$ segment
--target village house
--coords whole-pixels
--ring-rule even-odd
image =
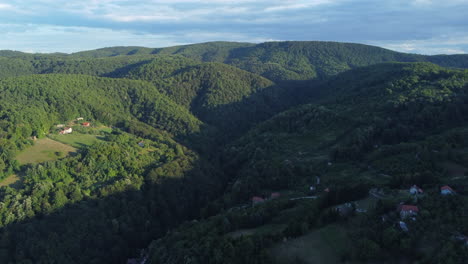
[[[409,189],[410,194],[414,195],[418,194],[422,194],[423,192],[423,190],[422,189],[415,185],[413,185],[410,189],[410,191]]]
[[[71,134],[73,130],[72,129],[71,127],[68,127],[64,128],[61,132],[60,130],[59,134]]]
[[[281,196],[279,192],[273,192],[275,193],[271,193],[270,198],[271,199],[275,199],[280,197]]]
[[[87,127],[89,127],[91,124],[88,122],[84,122],[83,121],[82,126]]]
[[[442,196],[443,195],[454,195],[455,193],[455,191],[450,187],[446,185],[447,186],[444,186],[440,188]]]
[[[262,198],[257,196],[253,196],[251,200],[253,205],[259,204],[264,202],[265,200]]]
[[[400,216],[402,219],[414,216],[418,215],[419,209],[417,206],[412,205],[408,205],[400,204],[397,209],[397,210],[400,214]]]
[[[75,120],[80,121],[85,119],[83,117],[79,117]]]

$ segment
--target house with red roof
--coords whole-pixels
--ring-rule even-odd
[[[253,205],[259,204],[264,202],[266,200],[261,197],[255,196],[251,199]]]
[[[455,191],[450,187],[446,185],[447,186],[443,186],[440,188],[442,196],[443,195],[454,195],[455,193]]]
[[[418,215],[419,209],[417,206],[412,205],[408,205],[400,204],[397,209],[397,210],[400,214],[401,219],[402,218],[406,218]]]
[[[88,122],[84,122],[83,121],[82,126],[86,127],[90,127],[91,124]]]

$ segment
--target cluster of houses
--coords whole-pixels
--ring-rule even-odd
[[[73,131],[72,127],[66,127],[65,124],[58,124],[57,123],[56,128],[61,128],[61,130],[59,132],[60,135],[69,134],[71,134]],[[89,122],[84,122],[80,124],[84,127],[90,127],[91,125],[91,123]],[[79,117],[74,121],[80,121],[85,119],[83,117]]]
[[[273,192],[273,194],[272,192],[268,198],[264,198],[259,196],[255,196],[251,198],[252,204],[254,205],[258,204],[263,203],[266,201],[278,198],[282,195],[278,192]]]
[[[400,217],[402,220],[410,218],[410,219],[415,220],[415,217],[419,214],[419,210],[418,206],[414,205],[410,205],[404,204],[403,203],[399,205],[398,204],[397,211],[400,215]],[[445,185],[440,188],[440,194],[443,195],[453,195],[457,193],[449,186]],[[417,195],[422,194],[424,193],[422,189],[415,185],[414,185],[409,189],[409,193],[412,195]],[[409,229],[404,221],[400,221],[399,224],[400,228],[407,233]]]

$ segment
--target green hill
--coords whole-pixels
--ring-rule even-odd
[[[186,107],[199,118],[206,123],[222,128],[227,131],[236,126],[240,130],[250,123],[259,120],[255,115],[247,117],[245,113],[251,105],[244,105],[244,101],[256,93],[274,85],[271,81],[256,75],[222,63],[202,63],[182,57],[165,56],[154,59],[149,63],[133,69],[121,77],[150,81],[163,93],[179,104]],[[260,104],[256,106],[261,109],[268,107]]]
[[[213,256],[223,261],[227,259],[233,263],[273,263],[268,249],[278,247],[293,237],[300,237],[303,245],[298,251],[306,251],[309,246],[327,241],[309,241],[310,236],[332,222],[343,226],[340,238],[332,244],[355,243],[341,249],[341,260],[371,260],[384,261],[391,256],[432,262],[431,258],[442,259],[457,253],[461,261],[466,254],[461,247],[455,246],[450,252],[442,250],[449,242],[443,236],[449,236],[454,229],[467,231],[466,216],[455,217],[466,209],[466,195],[448,201],[440,198],[438,186],[448,184],[459,190],[466,190],[466,181],[447,174],[444,163],[455,163],[463,167],[468,165],[468,142],[461,139],[468,135],[467,107],[468,71],[448,70],[429,63],[391,63],[361,68],[338,75],[322,86],[322,97],[313,104],[302,105],[282,113],[261,124],[226,149],[224,159],[225,171],[229,173],[230,183],[223,197],[209,206],[206,212],[221,212],[198,223],[188,223],[164,238],[153,242],[150,248],[151,263],[180,263],[184,259],[207,263],[219,263]],[[399,218],[393,212],[400,201],[418,205],[431,215],[418,216],[415,224],[409,223],[412,230],[408,236],[394,227]],[[368,203],[374,199],[377,204],[365,209],[369,211],[362,217],[340,217],[334,206],[348,202]],[[251,206],[244,204],[253,196],[268,197],[274,191],[280,191],[283,198],[267,201],[263,205]],[[409,196],[407,188],[414,184],[423,187],[428,194],[417,203]],[[368,194],[370,188],[384,189],[380,202]],[[416,246],[429,238],[434,254]],[[310,195],[310,185],[316,186],[314,199],[292,199]],[[439,209],[440,203],[451,204],[453,211],[447,213]],[[295,259],[292,251],[288,262],[301,261],[302,255]],[[392,219],[382,223],[382,214]],[[367,252],[369,247],[375,248],[371,255]],[[398,243],[412,243],[410,248]],[[394,234],[393,238],[384,237],[390,233]],[[320,184],[315,183],[318,176],[321,180]],[[439,229],[442,220],[445,224]]]

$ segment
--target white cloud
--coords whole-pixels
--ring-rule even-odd
[[[408,40],[396,42],[397,41],[381,41],[375,42],[371,41],[367,42],[367,43],[402,52],[409,53],[413,53],[430,55],[441,54],[464,54],[468,53],[468,36],[464,36],[447,38],[443,36],[439,36],[439,37],[427,39],[419,40]]]
[[[27,25],[15,24],[0,24],[0,34],[2,34],[2,39],[0,42],[0,50],[7,49],[24,51],[25,52],[38,52],[42,53],[59,52],[64,52],[69,53],[83,50],[87,50],[113,46],[131,46],[162,47],[212,41],[228,41],[251,42],[256,43],[268,41],[276,41],[276,39],[233,32],[190,31],[167,34],[156,34],[137,32],[125,30],[114,30],[102,28],[74,27],[68,27],[48,25],[37,25],[31,24]]]

